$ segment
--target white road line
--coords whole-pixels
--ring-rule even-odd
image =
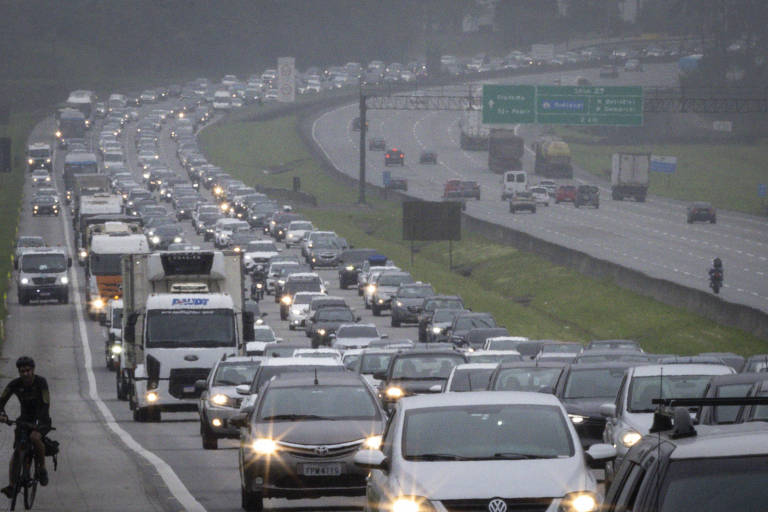
[[[198,512],[206,512],[205,508],[198,502],[184,485],[170,466],[162,459],[142,446],[127,432],[119,425],[109,409],[99,396],[92,364],[90,345],[84,318],[83,308],[80,295],[77,291],[79,287],[79,280],[76,271],[72,271],[72,285],[74,301],[77,314],[82,348],[84,356],[84,364],[88,379],[89,395],[103,416],[107,427],[122,440],[127,447],[150,463],[157,471],[168,489],[179,502],[185,511]],[[64,234],[67,246],[71,248],[71,240],[69,234],[67,222],[68,215],[60,215],[64,228]]]

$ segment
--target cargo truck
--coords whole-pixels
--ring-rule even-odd
[[[175,251],[128,255],[123,258],[123,351],[117,376],[118,398],[128,400],[135,422],[160,421],[162,412],[197,411],[200,392],[194,385],[197,380],[206,379],[211,368],[224,355],[245,354],[245,343],[253,338],[253,314],[244,310],[244,283],[241,253],[217,251]]]
[[[533,149],[535,154],[534,171],[536,175],[547,178],[564,179],[573,179],[573,170],[571,162],[571,155],[569,145],[562,140],[545,138],[533,144]]]
[[[482,123],[482,111],[478,110],[463,111],[459,122],[460,134],[460,145],[461,149],[466,150],[480,151],[488,149],[490,129]]]
[[[76,153],[68,153],[65,157],[63,175],[64,185],[67,202],[71,201],[74,191],[76,180],[76,176],[88,174],[93,175],[99,174],[98,162],[95,154],[90,152]]]
[[[490,131],[488,148],[489,150],[489,169],[496,174],[502,174],[508,171],[518,170],[522,169],[522,159],[524,152],[524,142],[523,138],[518,136],[513,129],[495,128]]]
[[[639,202],[644,202],[646,198],[649,182],[650,153],[614,153],[612,157],[611,180],[611,191],[613,200],[622,200],[626,197],[632,197]]]

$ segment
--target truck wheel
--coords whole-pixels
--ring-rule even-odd
[[[646,196],[645,195],[641,195],[636,198],[638,202],[645,202],[646,198]]]
[[[241,506],[245,511],[254,512],[261,512],[263,509],[263,498],[261,494],[248,491],[243,487],[241,487]]]
[[[203,449],[208,450],[216,450],[218,447],[218,438],[210,430],[210,429],[201,422],[201,429],[202,445]]]
[[[62,304],[68,304],[69,302],[69,296],[68,291],[66,291],[60,296],[59,301]]]
[[[148,414],[147,412],[148,422],[161,422],[162,416],[161,410],[158,406],[147,407]]]
[[[133,417],[134,421],[143,423],[149,421],[147,408],[136,408],[133,412]]]
[[[127,393],[126,386],[120,372],[116,372],[116,390],[117,400],[124,401],[128,399],[128,395]]]
[[[26,305],[29,303],[29,299],[27,295],[20,292],[18,294],[18,302],[22,305]]]

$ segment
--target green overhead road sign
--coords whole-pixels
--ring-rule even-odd
[[[487,124],[512,124],[525,123],[587,125],[641,126],[643,121],[643,98],[642,87],[626,86],[521,86],[483,85],[483,122]]]

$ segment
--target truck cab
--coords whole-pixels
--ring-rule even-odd
[[[68,303],[69,297],[69,283],[68,270],[72,262],[65,249],[61,247],[37,247],[26,249],[14,261],[14,267],[17,271],[17,290],[19,304],[26,305],[32,299],[53,299],[61,303]]]
[[[27,149],[27,166],[29,171],[43,168],[51,172],[52,168],[52,158],[53,156],[51,148],[49,144],[39,142],[30,144]]]

